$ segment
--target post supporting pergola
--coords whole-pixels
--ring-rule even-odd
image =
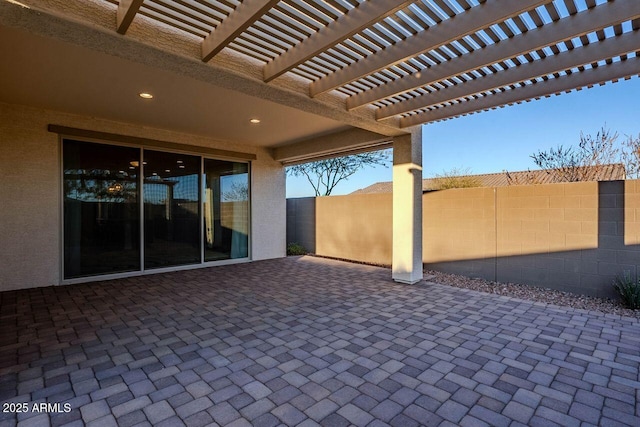
[[[422,248],[422,132],[421,127],[415,127],[410,135],[395,137],[393,141],[393,236],[392,277],[394,281],[411,285],[423,279]]]

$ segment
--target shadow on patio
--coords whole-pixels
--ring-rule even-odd
[[[637,320],[549,306],[428,283],[411,286],[393,284],[386,269],[307,257],[274,260],[88,284],[1,293],[0,392],[0,425],[216,425],[431,425],[545,425],[640,425],[640,324]],[[45,407],[58,413],[33,412],[33,404],[41,402],[62,405]],[[10,404],[28,403],[26,413],[14,413],[19,407]]]

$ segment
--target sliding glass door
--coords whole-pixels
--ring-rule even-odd
[[[67,280],[99,275],[124,273],[179,266],[200,264],[230,259],[249,258],[249,164],[205,158],[200,156],[146,149],[70,140],[63,142],[63,237],[64,247],[63,278]]]
[[[248,167],[247,163],[240,163],[209,159],[204,159],[205,190],[204,205],[204,255],[205,261],[212,261],[224,259],[244,258],[248,256],[249,212],[249,190]]]
[[[145,226],[144,264],[146,269],[179,265],[199,263],[201,255],[200,245],[200,206],[199,183],[201,164],[200,157],[148,150],[144,150],[144,212]]]
[[[63,153],[64,265],[65,278],[69,278],[120,272],[136,271],[140,269],[138,179],[140,150],[135,148],[111,146],[66,140]]]

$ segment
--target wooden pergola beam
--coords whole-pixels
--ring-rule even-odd
[[[556,22],[486,47],[476,52],[456,58],[423,71],[418,75],[410,75],[347,98],[347,109],[352,110],[374,102],[394,96],[462,74],[555,44],[561,41],[568,40],[631,19],[640,18],[640,1],[634,0],[617,0],[560,20]]]
[[[127,30],[132,22],[135,16],[138,12],[144,0],[121,0],[118,6],[116,16],[117,24],[116,31],[121,34],[125,34]]]
[[[216,29],[205,38],[201,45],[202,53],[202,61],[206,63],[230,43],[238,36],[263,16],[265,12],[277,4],[280,0],[244,0],[235,10],[221,22]]]
[[[438,91],[432,94],[422,96],[380,108],[376,112],[376,119],[381,120],[402,114],[492,90],[576,67],[640,50],[640,33],[632,32],[591,44],[513,68],[489,75]]]
[[[401,119],[400,124],[401,128],[406,128],[431,122],[459,116],[521,102],[562,93],[576,89],[626,78],[640,74],[640,58],[634,58],[587,70],[579,73],[575,73],[533,84],[523,87],[460,103],[443,108],[417,114]]]
[[[275,58],[263,68],[264,81],[268,82],[274,79],[320,53],[392,14],[410,4],[416,0],[371,0],[361,4],[343,15],[286,52]]]
[[[548,0],[518,0],[520,1],[501,2],[493,1],[482,4],[413,36],[403,40],[364,59],[313,82],[310,86],[310,95],[313,97],[409,59],[438,47],[527,11],[548,2]]]

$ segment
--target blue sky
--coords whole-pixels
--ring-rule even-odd
[[[581,132],[594,135],[604,126],[619,133],[621,137],[640,134],[640,79],[636,77],[629,80],[583,90],[530,102],[423,126],[423,176],[428,177],[456,168],[469,169],[474,174],[533,169],[538,169],[529,156],[535,152],[559,145],[577,145]],[[379,181],[392,181],[391,167],[365,168],[338,185],[332,195],[346,194]],[[302,177],[287,177],[287,197],[305,197],[314,195],[311,185]]]

